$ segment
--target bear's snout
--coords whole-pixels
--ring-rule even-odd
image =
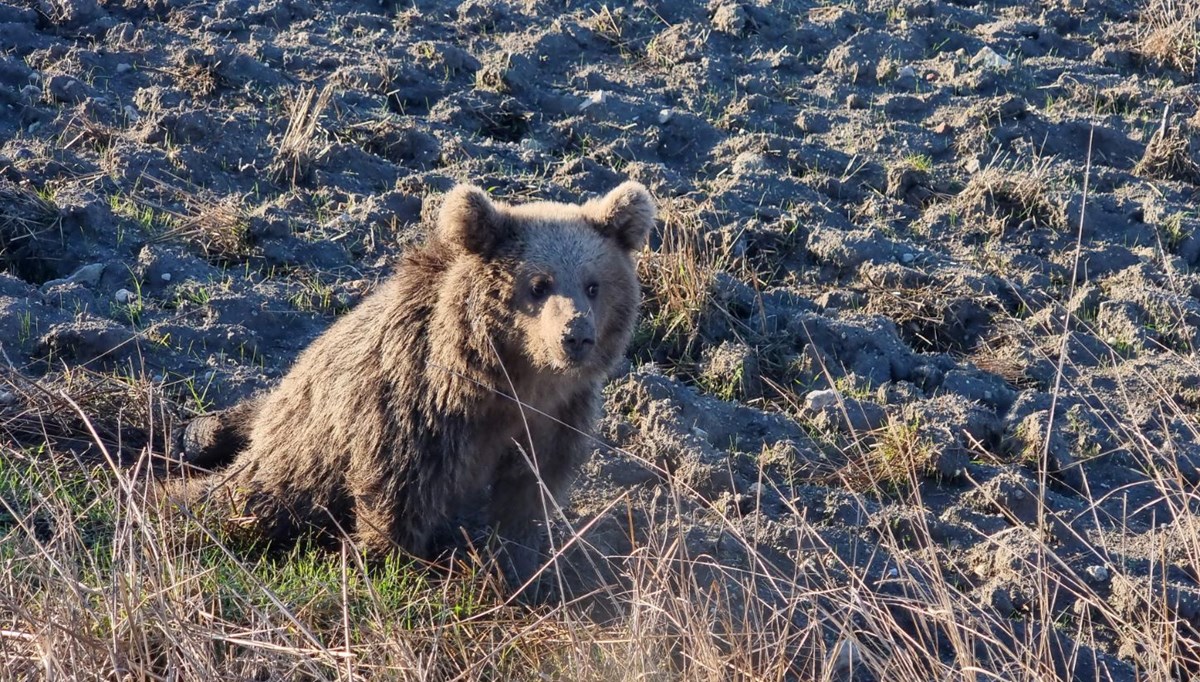
[[[565,355],[573,362],[582,362],[590,353],[595,345],[595,331],[593,323],[587,318],[578,318],[568,325],[564,331],[562,338],[562,344]]]

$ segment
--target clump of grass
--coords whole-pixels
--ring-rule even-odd
[[[332,96],[332,88],[327,86],[318,92],[316,88],[301,87],[296,98],[289,103],[289,122],[279,143],[275,156],[267,171],[274,182],[292,185],[308,181],[311,177],[314,165],[327,148],[322,145],[320,119]]]
[[[509,52],[496,53],[486,57],[481,67],[476,73],[475,85],[478,89],[490,91],[500,94],[511,94],[514,90],[512,67],[513,54]]]
[[[1153,179],[1193,182],[1200,180],[1200,167],[1192,158],[1191,135],[1185,126],[1171,126],[1169,108],[1164,111],[1161,124],[1148,143],[1141,159],[1134,169],[1134,173],[1140,176]]]
[[[958,215],[965,221],[980,221],[986,231],[999,235],[1025,225],[1062,230],[1067,227],[1067,217],[1061,203],[1052,194],[1052,179],[1048,162],[1035,161],[1026,169],[1006,168],[994,163],[972,177],[968,184],[953,202]]]
[[[123,198],[114,195],[111,204],[116,212],[135,219],[149,235],[149,242],[183,240],[199,248],[210,259],[235,260],[249,253],[249,217],[239,201],[232,197],[217,197],[197,187],[172,184],[150,176],[145,177],[157,194],[167,199],[166,203],[152,199],[145,191],[139,189]]]
[[[1192,0],[1147,0],[1139,12],[1137,48],[1143,58],[1153,63],[1188,74],[1195,74],[1200,53],[1200,4]]]
[[[1167,250],[1174,253],[1179,247],[1188,237],[1191,231],[1185,225],[1185,214],[1181,212],[1177,212],[1164,218],[1158,227],[1159,234]]]
[[[179,84],[196,99],[208,98],[216,92],[220,83],[220,77],[212,63],[212,59],[195,50],[189,50],[182,54],[173,68],[169,70]]]
[[[173,403],[163,395],[161,387],[145,375],[131,371],[102,372],[81,367],[65,366],[50,372],[36,382],[26,378],[11,368],[0,368],[0,390],[12,395],[14,404],[0,421],[0,443],[6,435],[13,442],[42,447],[66,447],[94,451],[92,440],[98,438],[100,444],[119,458],[152,442],[164,450],[178,422]],[[94,435],[84,425],[76,406],[88,413]]]
[[[59,228],[61,219],[58,208],[53,202],[50,192],[38,192],[26,186],[0,180],[0,265],[12,265],[20,271],[27,260],[37,258],[40,251],[39,243]]]
[[[295,309],[305,312],[337,312],[346,308],[338,302],[333,286],[325,282],[316,274],[299,278],[299,285],[296,291],[288,297],[289,302]]]
[[[708,232],[703,207],[688,199],[671,199],[663,202],[659,209],[662,222],[662,242],[658,249],[644,252],[638,264],[639,278],[644,287],[644,313],[640,328],[643,345],[666,345],[674,357],[692,357],[698,350],[702,324],[706,315],[712,314],[713,289],[716,276],[729,262],[729,255],[706,240]]]
[[[593,10],[590,16],[584,20],[584,24],[593,30],[598,37],[606,43],[617,50],[624,60],[632,60],[642,52],[642,42],[634,36],[637,19],[624,7],[611,8],[605,3],[597,10]]]
[[[916,485],[919,480],[931,471],[931,464],[936,452],[933,442],[922,430],[920,420],[916,418],[906,419],[891,416],[885,426],[872,434],[870,444],[849,454],[849,460],[838,476],[850,489],[859,491],[900,490]]]
[[[249,219],[239,202],[232,198],[217,199],[200,195],[193,195],[186,215],[180,218],[177,226],[162,234],[161,239],[182,238],[198,246],[207,257],[231,260],[245,256],[249,250]]]

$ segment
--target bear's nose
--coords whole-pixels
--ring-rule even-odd
[[[568,330],[563,337],[562,341],[564,350],[567,356],[572,360],[576,362],[583,360],[591,351],[595,345],[595,340],[593,331],[589,328],[585,329],[576,328]]]

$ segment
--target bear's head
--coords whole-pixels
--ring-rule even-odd
[[[634,260],[646,241],[656,215],[653,199],[640,183],[626,181],[603,197],[580,205],[545,202],[511,205],[493,201],[484,191],[470,185],[458,185],[447,197],[439,215],[436,239],[482,267],[489,297],[497,297],[506,311],[507,330],[495,330],[538,372],[596,374],[606,372],[623,355],[635,324],[640,295]]]

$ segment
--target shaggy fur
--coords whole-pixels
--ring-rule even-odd
[[[215,450],[240,448],[228,472],[184,487],[184,501],[196,501],[196,494],[231,500],[235,511],[269,542],[288,542],[302,532],[335,533],[344,528],[369,552],[403,551],[426,556],[434,531],[455,517],[484,514],[501,536],[528,546],[541,546],[537,520],[545,514],[538,477],[552,495],[561,496],[590,448],[586,441],[597,411],[599,387],[625,351],[634,325],[640,294],[633,259],[645,242],[656,209],[643,186],[628,181],[601,199],[578,205],[543,202],[514,206],[495,203],[477,187],[458,186],[447,197],[428,243],[406,254],[394,275],[306,349],[275,390],[234,411]]]

